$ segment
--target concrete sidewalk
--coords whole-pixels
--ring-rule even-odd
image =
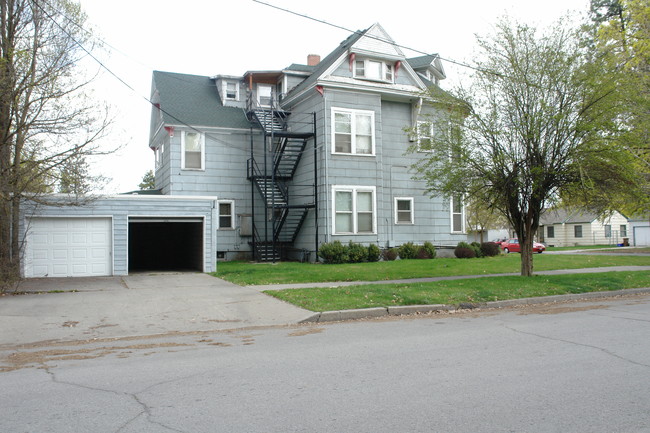
[[[41,279],[27,280],[18,288],[28,294],[0,297],[0,346],[25,344],[48,340],[86,340],[171,333],[231,329],[254,326],[280,325],[299,322],[313,313],[260,293],[253,289],[236,285],[206,274],[194,273],[137,275],[121,277]],[[55,290],[64,293],[45,293]]]
[[[334,282],[312,283],[281,284],[261,285],[252,285],[247,287],[258,291],[306,288],[316,288],[339,287],[374,284],[393,284],[416,283],[478,278],[506,276],[517,276],[521,274],[517,273],[501,273],[499,274],[487,274],[460,276],[434,277],[392,280],[370,281],[352,281]],[[650,266],[616,266],[612,267],[605,267],[574,269],[556,270],[535,272],[536,275],[556,275],[569,274],[592,273],[619,271],[650,271]]]

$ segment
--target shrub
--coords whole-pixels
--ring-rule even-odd
[[[395,261],[398,255],[398,250],[395,248],[391,248],[383,251],[383,259],[389,261]]]
[[[376,262],[380,260],[381,256],[381,252],[380,248],[376,245],[374,244],[370,244],[367,249],[367,260],[370,262]]]
[[[474,258],[477,256],[476,255],[473,249],[466,247],[458,246],[454,251],[455,256],[458,258]]]
[[[362,245],[358,243],[354,243],[350,241],[347,248],[348,262],[353,263],[365,262],[368,256],[368,252],[367,248]]]
[[[483,255],[483,256],[488,257],[496,256],[500,254],[500,249],[498,245],[496,243],[492,242],[483,242],[480,247]]]
[[[409,242],[402,244],[399,248],[399,257],[402,259],[412,259],[416,257],[418,251],[418,247],[411,242]]]
[[[335,264],[346,263],[348,260],[348,248],[339,241],[334,241],[334,242],[322,244],[319,249],[318,254],[323,259],[325,263],[330,264]]]
[[[436,257],[436,251],[435,247],[431,242],[427,241],[423,244],[422,248],[427,251],[427,252],[432,259]]]
[[[481,250],[480,244],[477,242],[473,242],[470,244],[470,248],[474,251],[476,257],[483,257],[483,254]]]
[[[432,258],[429,252],[422,246],[418,249],[416,256],[417,259],[430,259]]]

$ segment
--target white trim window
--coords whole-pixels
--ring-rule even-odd
[[[423,152],[432,152],[433,125],[427,121],[417,121],[417,125],[416,129],[417,139],[418,151]]]
[[[332,108],[332,154],[342,154],[365,155],[373,156],[375,152],[374,111],[357,110],[336,108]]]
[[[332,186],[333,214],[333,234],[376,234],[376,214],[375,187],[361,186]]]
[[[393,65],[380,60],[372,59],[359,59],[354,61],[354,67],[353,74],[354,78],[386,82],[392,83],[394,79],[394,69]]]
[[[193,131],[183,131],[181,135],[181,169],[198,170],[203,170],[204,166],[205,154],[204,150],[205,144],[204,134]]]
[[[257,83],[257,101],[260,106],[265,107],[269,107],[273,105],[274,99],[274,86],[269,84],[263,84]]]
[[[218,203],[218,207],[219,229],[234,229],[235,214],[235,210],[234,201],[230,200],[219,200]]]
[[[414,224],[414,199],[411,197],[395,197],[394,200],[394,218],[395,224]]]
[[[239,100],[239,83],[235,81],[223,81],[223,90],[226,100],[230,100],[237,101]]]
[[[465,216],[464,211],[465,211],[461,195],[456,195],[450,199],[450,208],[451,230],[452,233],[465,233]]]

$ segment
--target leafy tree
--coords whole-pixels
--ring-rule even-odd
[[[144,175],[141,182],[138,186],[140,190],[151,190],[155,189],[155,176],[152,170],[148,170]]]
[[[644,175],[646,181],[650,181],[650,3],[644,0],[592,0],[591,6],[593,26],[588,27],[592,44],[595,48],[595,54],[604,66],[615,75],[617,92],[622,103],[619,109],[611,112],[611,122],[618,127],[620,133],[611,138],[618,144],[631,151],[637,157],[631,164],[634,170]],[[640,191],[632,189],[630,194],[619,196],[617,209],[632,213],[650,208],[650,188],[647,182]]]
[[[492,229],[499,229],[508,228],[508,224],[505,218],[496,209],[488,207],[483,203],[476,200],[471,200],[467,203],[465,212],[468,231],[471,232],[476,232],[480,234],[480,242],[482,243],[486,241],[483,237],[485,231]]]
[[[470,89],[461,87],[447,94],[437,89],[431,89],[427,98],[431,103],[441,106],[445,115],[432,116],[428,119],[434,129],[430,142],[431,149],[414,166],[419,176],[426,180],[429,191],[434,195],[454,196],[460,194],[497,211],[504,216],[515,231],[522,246],[521,261],[521,275],[530,276],[533,271],[532,242],[538,228],[541,211],[565,191],[602,190],[607,179],[607,187],[618,190],[637,181],[633,173],[626,169],[631,157],[629,153],[604,138],[610,131],[611,112],[616,109],[615,84],[597,64],[589,59],[581,44],[578,32],[559,22],[541,34],[531,27],[503,19],[496,24],[495,33],[488,37],[478,38],[479,52]]]
[[[54,190],[59,183],[61,174],[70,172],[64,169],[65,164],[83,156],[99,152],[97,141],[105,135],[109,122],[106,110],[91,101],[84,91],[92,78],[80,67],[80,61],[87,53],[81,46],[92,45],[91,35],[82,28],[85,18],[78,4],[68,0],[0,0],[0,292],[19,277],[22,240],[19,236],[19,225],[22,205],[26,199],[36,203],[46,202],[45,194]]]

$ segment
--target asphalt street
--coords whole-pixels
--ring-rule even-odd
[[[644,294],[578,302],[556,303],[497,310],[447,313],[335,323],[253,327],[226,330],[192,331],[147,337],[107,338],[62,342],[46,341],[20,346],[0,345],[0,361],[5,367],[0,377],[0,432],[35,432],[474,432],[650,432],[650,295]]]

